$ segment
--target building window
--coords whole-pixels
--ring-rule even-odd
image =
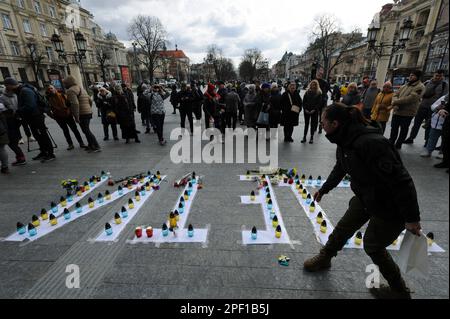
[[[46,54],[49,61],[52,62],[54,60],[53,49],[52,47],[46,47]]]
[[[24,32],[28,33],[32,33],[31,25],[29,20],[28,19],[24,19],[23,22]]]
[[[398,64],[401,65],[402,63],[403,58],[403,54],[400,54]]]
[[[17,6],[21,8],[25,8],[25,0],[17,0]]]
[[[18,42],[14,41],[10,41],[11,49],[11,51],[12,55],[16,56],[20,56],[21,55],[20,48]]]
[[[56,10],[54,6],[49,6],[49,13],[52,18],[57,18],[56,14]]]
[[[9,15],[5,14],[2,14],[2,19],[3,25],[5,29],[13,29],[12,23]]]
[[[41,14],[42,12],[41,6],[40,3],[41,2],[35,1],[32,3],[34,4],[34,8],[36,12],[37,13]]]
[[[44,36],[48,36],[46,25],[44,23],[40,23],[40,27],[41,35]]]

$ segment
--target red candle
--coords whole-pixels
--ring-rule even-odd
[[[153,228],[151,227],[147,227],[146,232],[148,238],[151,238],[153,235]]]
[[[137,238],[141,238],[142,236],[142,229],[141,227],[137,227],[135,230],[135,234]]]

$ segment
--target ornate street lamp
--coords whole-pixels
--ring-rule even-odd
[[[388,57],[399,50],[406,48],[406,44],[410,39],[411,33],[413,29],[413,24],[412,20],[408,16],[408,19],[404,20],[403,24],[400,30],[399,43],[398,45],[395,41],[391,44],[380,42],[380,44],[376,45],[378,34],[381,28],[373,24],[368,28],[367,41],[369,50],[373,51],[379,58],[387,56]],[[384,48],[393,48],[389,54],[384,54]]]
[[[75,40],[77,48],[77,49],[80,53],[84,55],[87,50],[87,42],[82,33],[78,31],[75,35]]]

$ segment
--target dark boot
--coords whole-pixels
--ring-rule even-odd
[[[407,287],[405,282],[403,279],[399,268],[388,252],[386,250],[378,252],[369,254],[372,260],[379,268],[380,272],[387,281],[390,287],[380,285],[380,288],[373,288],[369,290],[375,297],[382,299],[411,299],[410,291]]]
[[[309,259],[304,262],[304,269],[307,271],[312,272],[316,272],[324,270],[331,268],[331,259],[335,256],[333,256],[328,253],[323,249],[321,249],[320,253],[317,255]]]

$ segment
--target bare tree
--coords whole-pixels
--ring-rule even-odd
[[[214,70],[216,78],[219,80],[230,80],[236,78],[236,71],[235,73],[233,62],[229,59],[223,56],[223,50],[214,44],[208,47],[207,51],[207,55],[204,61],[208,70]],[[211,78],[211,73],[207,75]]]
[[[361,31],[357,28],[356,28],[349,33],[343,33],[340,23],[335,16],[328,14],[320,15],[315,19],[313,29],[311,36],[312,43],[310,45],[309,49],[316,49],[320,54],[321,58],[321,62],[325,72],[324,77],[327,79],[334,68],[345,60],[343,54],[347,50],[363,39]],[[332,63],[332,57],[334,60]]]
[[[46,53],[45,53],[33,42],[28,42],[26,45],[28,49],[28,52],[30,60],[30,64],[32,68],[35,77],[36,85],[40,88],[39,80],[43,80],[44,79],[40,79],[39,72],[39,70],[42,64],[43,60],[47,58]]]
[[[150,81],[153,82],[154,78],[154,73],[158,66],[158,62],[161,57],[158,51],[162,50],[166,43],[167,32],[161,22],[157,17],[139,15],[132,21],[128,28],[128,33],[132,41],[136,43],[139,48],[138,53],[138,58],[139,62],[145,65],[149,73]]]
[[[245,50],[242,60],[239,66],[239,71],[240,77],[248,81],[253,81],[260,77],[267,77],[269,73],[269,65],[268,61],[264,57],[262,53],[259,49],[255,48]]]
[[[102,74],[103,82],[107,83],[106,82],[106,67],[109,66],[109,61],[112,57],[110,49],[104,46],[99,46],[101,47],[96,47],[95,51],[95,55],[97,62],[100,66]]]

